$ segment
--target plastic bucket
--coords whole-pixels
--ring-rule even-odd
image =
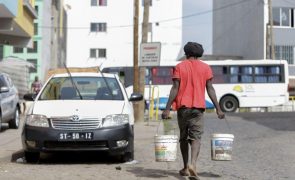
[[[232,160],[232,153],[233,147],[234,135],[232,134],[212,134],[211,145],[211,158],[212,160],[221,161],[228,161]]]
[[[176,135],[156,135],[154,140],[155,144],[155,158],[157,162],[164,162],[171,161],[175,161],[177,156],[177,150],[178,136]]]

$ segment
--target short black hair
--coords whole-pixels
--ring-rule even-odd
[[[203,54],[204,50],[201,44],[194,42],[188,42],[184,47],[184,51],[186,56],[189,57],[201,57]]]

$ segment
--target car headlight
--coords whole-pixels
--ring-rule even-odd
[[[28,115],[26,118],[26,125],[32,126],[43,127],[49,127],[49,123],[47,117],[43,115]]]
[[[104,118],[103,123],[103,127],[116,126],[117,126],[129,123],[129,115],[127,114],[116,114],[112,115],[109,115]]]

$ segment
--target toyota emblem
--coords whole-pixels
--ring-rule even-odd
[[[77,115],[73,115],[71,118],[72,121],[76,122],[80,120],[79,116]]]

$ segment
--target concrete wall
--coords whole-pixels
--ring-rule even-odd
[[[51,0],[37,0],[40,5],[42,4],[42,10],[40,13],[41,18],[39,20],[40,25],[38,25],[42,28],[39,28],[41,35],[39,43],[40,45],[40,49],[39,54],[41,58],[37,60],[40,65],[40,70],[38,74],[39,74],[40,79],[44,80],[46,76],[46,74],[50,67],[51,59],[51,34],[52,28],[50,28],[52,25],[51,20],[52,22],[51,9]]]
[[[32,47],[31,38],[33,35],[34,30],[33,21],[37,18],[33,8],[35,0],[12,0],[8,1],[2,0],[0,2],[0,44],[7,44],[22,47]]]
[[[274,41],[275,45],[282,45],[295,46],[295,39],[289,37],[295,37],[295,28],[290,28],[274,27],[273,31],[274,33]],[[293,1],[290,3],[291,1],[277,0],[273,0],[273,7],[290,7],[295,9],[295,1]]]
[[[52,19],[51,23],[54,28],[51,32],[51,63],[50,68],[53,69],[63,67],[66,60],[66,34],[67,30],[65,29],[66,25],[66,18],[67,18],[65,10],[63,4],[63,0],[59,0],[61,1],[53,1],[51,10],[52,14]]]
[[[28,10],[24,7],[24,3],[23,0],[19,0],[18,3],[18,10],[16,18],[14,20],[27,35],[28,37],[32,37],[34,32],[34,28],[33,24],[35,17],[32,16],[30,12],[27,12],[30,10]],[[32,3],[31,6],[32,6],[36,3]]]
[[[107,0],[107,6],[90,7],[90,1],[80,0],[65,0],[65,6],[67,9],[68,25],[67,40],[67,66],[72,67],[79,67],[96,66],[106,61],[111,61],[119,65],[133,65],[133,15],[134,9],[133,4],[133,0]],[[162,21],[164,20],[171,19],[171,17],[182,17],[182,1],[176,0],[165,0],[157,1],[153,0],[153,4],[150,8],[150,22],[153,22],[153,33],[148,35],[150,40],[162,43],[161,61],[176,61],[181,45],[182,32],[181,27],[182,23],[181,18],[176,21]],[[90,22],[107,22],[107,32],[100,32],[96,33],[90,32]],[[90,48],[107,48],[107,58],[89,58],[90,54]],[[140,22],[142,22],[143,7],[140,0]],[[141,26],[139,26],[139,42],[141,42]]]
[[[30,76],[30,83],[33,81],[35,76],[39,76],[40,80],[43,81],[47,72],[47,71],[50,67],[51,55],[51,47],[50,49],[51,43],[51,27],[51,0],[45,0],[47,1],[40,0],[36,0],[35,5],[38,6],[39,11],[38,14],[38,19],[34,20],[35,23],[38,23],[38,34],[33,36],[32,40],[37,41],[38,45],[38,49],[37,53],[28,53],[26,48],[25,47],[23,53],[14,53],[13,50],[13,46],[4,46],[4,58],[7,57],[11,56],[18,57],[18,58],[26,60],[31,59],[37,59],[37,67],[36,65],[37,72],[35,73],[31,73]]]
[[[213,16],[213,55],[220,55],[241,56],[245,59],[264,59],[265,49],[264,51],[265,37],[264,33],[265,25],[264,13],[265,6],[263,1],[259,0],[243,1],[245,0],[213,0],[213,9],[219,9],[214,11]]]
[[[272,6],[275,7],[295,7],[295,4],[293,0],[272,0]]]
[[[0,0],[0,6],[2,6],[9,10],[14,16],[17,16],[18,8],[18,1],[20,0]]]

